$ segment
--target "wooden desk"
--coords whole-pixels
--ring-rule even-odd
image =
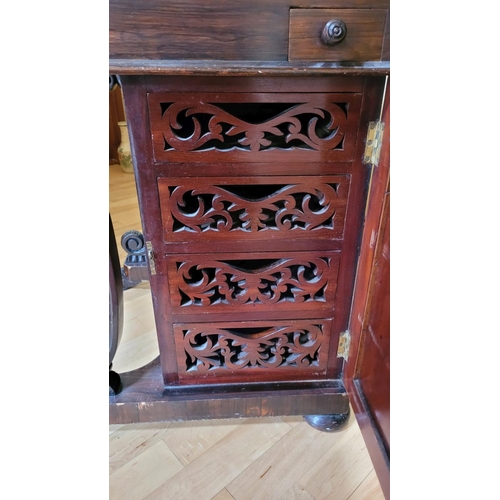
[[[357,0],[307,2],[307,8],[289,0],[244,2],[110,0],[110,73],[120,75],[131,138],[161,357],[147,367],[122,375],[123,392],[109,398],[111,423],[188,419],[305,414],[311,424],[323,430],[339,429],[348,417],[349,400],[356,412],[384,491],[388,497],[389,404],[389,309],[388,298],[389,256],[389,185],[388,2]]]

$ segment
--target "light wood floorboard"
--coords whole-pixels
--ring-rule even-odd
[[[316,431],[300,417],[290,416],[281,418],[243,419],[120,425],[110,425],[109,445],[110,487],[110,500],[244,500],[248,499],[285,500],[383,500],[383,495],[354,416],[344,431],[332,434]],[[113,369],[120,373],[137,368],[157,357],[158,349],[151,297],[148,283],[144,283],[124,292],[124,327],[123,336],[113,363]],[[133,174],[125,174],[118,165],[110,165],[110,210],[122,264],[126,255],[120,244],[121,234],[131,229],[142,231]]]

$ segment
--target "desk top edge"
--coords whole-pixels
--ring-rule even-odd
[[[270,62],[251,61],[177,60],[116,59],[109,59],[109,73],[116,75],[189,75],[212,76],[295,76],[299,74],[308,75],[388,75],[390,71],[390,61],[374,61],[360,63],[316,62],[293,63],[284,61]]]

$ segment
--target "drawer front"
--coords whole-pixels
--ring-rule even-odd
[[[292,176],[185,178],[159,178],[158,184],[163,231],[165,243],[229,242],[236,241],[254,242],[308,239],[341,240],[344,234],[345,216],[350,180],[350,175],[330,176]]]
[[[264,321],[207,323],[178,323],[173,325],[179,380],[191,383],[204,382],[208,378],[215,377],[235,382],[254,381],[261,379],[272,380],[297,380],[325,375],[327,362],[332,319],[321,320],[275,321]]]
[[[324,252],[243,253],[193,254],[167,256],[167,269],[172,312],[176,316],[180,314],[208,316],[206,314],[227,313],[246,313],[250,315],[261,313],[275,314],[280,311],[296,316],[307,310],[324,316],[330,314],[334,308],[334,303],[340,259],[340,252]]]
[[[289,49],[289,61],[361,62],[366,61],[375,61],[381,59],[388,10],[382,9],[290,9]]]
[[[167,162],[279,162],[352,161],[354,154],[361,99],[361,94],[353,93],[315,94],[275,93],[148,93],[148,101],[154,159],[156,163]]]

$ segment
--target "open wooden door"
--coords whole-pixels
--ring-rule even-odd
[[[390,189],[389,159],[390,139],[390,103],[388,83],[380,120],[385,124],[378,165],[373,165],[373,173],[369,188],[367,211],[362,237],[361,249],[349,326],[351,342],[348,358],[344,371],[344,382],[381,486],[387,499],[389,499],[389,462],[390,436],[389,432],[390,412],[390,329],[389,297],[390,281],[389,257],[390,239],[389,223]]]

